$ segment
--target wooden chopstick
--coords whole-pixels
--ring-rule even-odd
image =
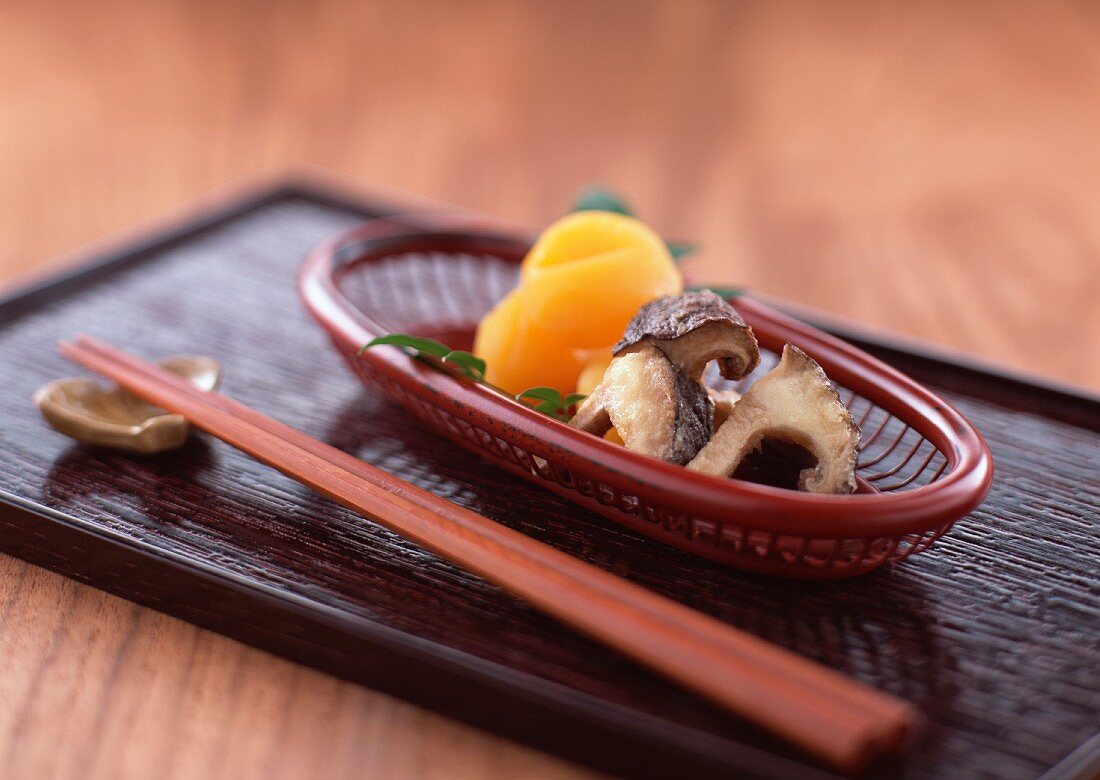
[[[789,740],[845,771],[857,770],[878,755],[899,750],[919,725],[920,717],[911,706],[590,565],[405,482],[218,393],[200,391],[172,373],[85,336],[61,346],[62,353],[116,382],[148,401],[183,416],[202,429],[352,509],[494,583],[582,631]]]
[[[909,738],[913,723],[909,718],[897,718],[898,707],[906,705],[871,688],[857,684],[837,674],[821,675],[822,667],[788,652],[777,669],[775,647],[748,634],[737,636],[737,643],[730,644],[731,631],[713,632],[716,621],[684,607],[684,631],[691,630],[687,622],[698,623],[697,632],[702,640],[716,642],[726,653],[747,655],[752,662],[764,667],[773,667],[776,674],[790,676],[792,665],[802,663],[807,677],[801,681],[803,686],[816,688],[822,695],[831,695],[871,714],[878,713],[882,718],[883,741],[885,745],[896,745]],[[225,411],[321,457],[392,493],[402,496],[434,512],[460,522],[470,513],[451,502],[430,492],[415,488],[404,481],[320,442],[297,430],[262,414],[224,395],[204,392],[175,374],[161,371],[163,380],[182,393],[210,402]],[[88,336],[78,336],[77,344],[142,373],[150,364]],[[510,536],[500,540],[506,542],[519,538],[525,545],[531,542],[529,538],[504,529]],[[622,581],[612,577],[613,586],[617,587]],[[478,522],[485,523],[487,519],[475,514]],[[490,523],[493,528],[503,529],[498,524]],[[581,564],[588,572],[593,567]],[[579,563],[570,557],[570,564]]]

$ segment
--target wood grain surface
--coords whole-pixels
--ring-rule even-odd
[[[579,185],[596,178],[621,189],[664,234],[698,240],[706,248],[690,267],[703,278],[733,282],[1096,389],[1100,378],[1100,151],[1100,16],[1095,5],[1067,3],[553,3],[62,2],[0,3],[0,275],[15,275],[88,241],[156,215],[232,180],[315,166],[536,225],[555,217]],[[0,558],[0,765],[12,777],[384,776],[553,777],[578,772],[568,765],[7,558]]]

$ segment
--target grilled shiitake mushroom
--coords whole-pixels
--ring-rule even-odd
[[[711,399],[714,409],[713,425],[715,431],[719,428],[731,414],[736,403],[741,399],[742,395],[735,390],[727,389],[719,390],[712,388],[708,388],[708,393]]]
[[[608,367],[601,383],[584,402],[569,424],[577,428],[602,437],[613,426],[627,448],[681,465],[688,463],[710,439],[713,423],[713,405],[706,390],[675,367],[661,351],[653,347],[644,348],[614,358]]]
[[[753,452],[779,453],[796,488],[821,493],[851,493],[855,488],[855,470],[860,431],[819,365],[796,347],[786,344],[779,364],[741,396],[730,390],[708,390],[702,383],[704,368],[715,359],[723,376],[737,380],[752,371],[759,362],[759,349],[751,330],[727,302],[709,290],[658,299],[642,307],[630,323],[622,340],[613,349],[614,356],[600,383],[570,423],[575,427],[602,436],[613,426],[627,448],[687,466],[695,471],[729,477],[744,463],[743,471],[758,471],[756,462],[747,459]]]
[[[718,360],[720,373],[727,379],[738,379],[750,373],[759,363],[759,349],[751,329],[725,300],[710,290],[702,290],[657,299],[641,307],[629,324],[623,338],[613,347],[613,354],[617,356],[652,346],[661,350],[675,366],[695,381],[701,381],[703,370],[710,361]]]
[[[797,347],[787,343],[777,366],[755,382],[735,405],[724,423],[719,427],[705,447],[686,465],[689,469],[713,475],[730,476],[748,455],[761,447],[765,439],[786,442],[803,447],[817,463],[800,471],[797,480],[798,490],[817,493],[851,493],[855,488],[855,469],[859,446],[859,428],[819,365]]]

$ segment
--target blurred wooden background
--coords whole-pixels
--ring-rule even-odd
[[[539,226],[561,213],[579,186],[596,179],[617,188],[665,235],[699,240],[705,249],[689,266],[702,279],[735,283],[1097,390],[1100,382],[1100,4],[983,2],[554,2],[72,2],[0,3],[0,277],[9,277],[93,239],[169,211],[222,185],[316,165],[367,185],[387,185]],[[309,671],[5,557],[0,559],[0,763],[6,776],[199,776],[556,777],[577,772],[567,765],[377,694]]]

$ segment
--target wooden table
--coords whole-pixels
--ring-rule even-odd
[[[704,249],[689,267],[702,279],[733,282],[1068,382],[1100,387],[1100,8],[1063,4],[897,2],[888,4],[745,3],[368,3],[69,2],[0,5],[0,274],[8,278],[80,244],[162,213],[230,181],[318,166],[361,182],[396,187],[538,226],[560,214],[578,186],[597,178],[623,191],[662,234],[699,240]],[[0,557],[0,756],[5,777],[573,776],[572,766],[109,596],[10,558]]]

